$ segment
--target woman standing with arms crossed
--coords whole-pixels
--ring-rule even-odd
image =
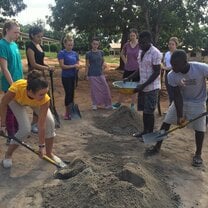
[[[171,90],[171,86],[168,84],[168,80],[167,77],[168,73],[172,70],[172,66],[170,62],[172,54],[177,48],[177,47],[179,44],[178,38],[176,37],[171,37],[169,40],[168,46],[169,50],[167,53],[166,51],[163,62],[164,64],[163,69],[165,72],[165,83],[168,94],[169,100],[169,104],[170,106],[173,100],[173,90]]]
[[[100,105],[104,105],[106,109],[111,109],[112,107],[110,90],[108,85],[104,73],[103,75],[103,71],[105,68],[104,57],[103,59],[104,54],[103,51],[97,49],[99,48],[100,42],[97,38],[93,38],[92,42],[91,43],[92,49],[86,53],[86,70],[85,75],[88,79],[90,83],[91,96],[92,102],[92,108],[93,110],[97,110],[97,106]]]
[[[50,71],[48,70],[53,70],[53,67],[51,67],[45,64],[44,61],[45,54],[41,45],[43,34],[43,29],[37,26],[34,26],[29,29],[29,37],[31,41],[27,44],[26,49],[26,53],[28,64],[28,71],[35,70],[33,69],[39,70],[41,71],[44,77],[45,77],[45,70]],[[37,133],[38,131],[37,124],[37,120],[38,120],[37,116],[33,111],[33,116],[32,127],[31,129],[33,133]]]
[[[2,91],[7,92],[8,89],[13,82],[23,78],[23,72],[20,53],[16,43],[15,42],[18,38],[20,34],[20,28],[18,23],[12,20],[8,20],[10,21],[6,21],[3,27],[3,37],[0,41],[0,64],[2,72]],[[9,107],[5,110],[7,111],[6,118],[6,123],[5,123],[8,135],[12,136],[16,133],[18,129],[18,125],[15,117],[13,113],[10,109]],[[7,143],[9,143],[9,140],[7,140]]]
[[[58,58],[59,64],[62,69],[62,83],[64,88],[65,94],[65,109],[64,120],[71,120],[70,107],[70,105],[72,105],[74,101],[75,82],[77,73],[77,71],[79,68],[79,58],[78,54],[74,51],[72,50],[74,45],[74,42],[72,38],[68,35],[66,35],[63,41],[64,46],[65,48],[58,53]]]
[[[121,58],[125,64],[124,67],[123,79],[127,78],[129,76],[139,69],[138,60],[137,61],[139,49],[138,37],[138,33],[137,30],[132,28],[133,29],[130,29],[129,39],[130,39],[123,47],[121,51]],[[116,109],[120,107],[123,99],[123,95],[121,93],[119,96],[118,102],[114,104],[113,103],[113,108]],[[131,106],[130,106],[132,110],[134,109],[134,105],[136,98],[136,94],[133,94],[131,97]],[[138,78],[136,79],[132,79],[132,81],[139,81],[139,72],[138,74]]]
[[[9,105],[17,120],[19,128],[15,136],[18,140],[26,139],[30,135],[31,127],[27,113],[26,105],[30,107],[37,113],[38,117],[38,125],[39,133],[38,131],[39,141],[39,152],[41,157],[45,154],[44,150],[46,151],[46,155],[54,160],[58,163],[62,161],[56,156],[52,154],[53,142],[55,134],[55,125],[53,117],[49,108],[50,102],[50,98],[47,94],[48,90],[48,83],[39,71],[33,70],[28,75],[27,80],[21,79],[11,84],[11,85],[7,92],[3,97],[0,105],[1,125],[1,130],[4,134],[5,130],[5,114],[7,106]],[[12,158],[13,152],[17,149],[18,145],[15,141],[11,140],[7,151],[3,160],[3,167],[8,168],[12,168]]]

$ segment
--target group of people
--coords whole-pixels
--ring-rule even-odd
[[[207,97],[206,82],[208,75],[208,65],[204,63],[194,62],[188,62],[186,52],[183,50],[177,50],[178,43],[178,39],[175,37],[170,38],[169,43],[169,51],[165,54],[163,67],[161,67],[162,60],[162,54],[157,48],[152,45],[151,40],[151,34],[147,31],[139,33],[139,39],[138,68],[135,72],[123,80],[126,81],[135,78],[139,78],[139,84],[135,91],[138,92],[138,110],[143,112],[143,121],[144,131],[133,134],[133,136],[138,137],[140,141],[143,141],[142,135],[153,132],[154,128],[154,113],[156,106],[159,90],[161,87],[161,82],[160,75],[165,69],[165,81],[169,98],[169,107],[166,115],[161,127],[161,130],[168,131],[171,125],[174,124],[183,125],[188,120],[190,120],[198,116],[202,113],[206,112],[206,101]],[[206,117],[204,116],[191,123],[190,127],[192,127],[195,132],[195,136],[196,150],[192,160],[192,166],[200,166],[204,163],[201,156],[206,127]],[[153,155],[159,153],[163,140],[160,140],[155,145],[146,149],[146,153],[149,155]]]
[[[31,125],[26,108],[27,105],[33,109],[33,115],[32,128],[34,124],[37,126],[36,133],[38,132],[39,142],[39,152],[41,157],[45,154],[56,162],[60,163],[61,159],[56,156],[53,152],[53,144],[55,133],[55,125],[53,116],[49,108],[50,102],[50,98],[47,93],[48,93],[49,85],[44,74],[46,70],[53,70],[53,68],[44,64],[44,52],[40,44],[43,33],[39,28],[35,27],[29,31],[29,36],[31,41],[26,48],[26,53],[28,61],[28,74],[27,79],[24,79],[23,74],[23,68],[21,62],[21,57],[16,43],[15,42],[18,38],[20,34],[20,27],[18,23],[12,20],[5,22],[3,29],[3,37],[0,41],[0,66],[2,72],[1,83],[4,94],[1,100],[0,107],[1,123],[0,130],[3,137],[6,133],[9,136],[8,147],[2,162],[3,167],[8,168],[12,167],[12,158],[13,152],[17,149],[18,145],[12,138],[16,138],[20,140],[27,139],[31,131]]]
[[[106,65],[104,61],[104,55],[103,51],[98,49],[100,44],[99,38],[93,38],[91,44],[91,50],[86,53],[86,64],[85,77],[89,80],[90,86],[92,105],[92,110],[97,110],[97,106],[103,105],[107,109],[112,108],[111,103],[111,97],[110,90],[105,77],[104,72]],[[67,34],[63,40],[63,44],[64,48],[58,54],[58,58],[59,64],[62,70],[62,82],[65,92],[65,109],[64,120],[71,120],[71,114],[70,109],[73,109],[70,107],[74,102],[74,91],[77,84],[77,77],[78,71],[80,67],[78,54],[73,50],[74,42],[73,38]]]
[[[144,31],[139,34],[136,29],[130,29],[129,40],[123,47],[121,51],[121,57],[124,63],[123,81],[135,81],[139,83],[135,90],[135,94],[131,96],[131,109],[134,110],[137,97],[137,110],[143,111],[143,124],[144,128],[142,132],[136,132],[133,136],[137,137],[141,141],[144,134],[153,132],[155,123],[154,112],[156,108],[159,91],[161,87],[161,74],[165,73],[165,81],[169,97],[170,105],[161,128],[166,131],[169,129],[171,124],[175,124],[182,125],[186,119],[191,119],[200,114],[206,111],[206,79],[208,76],[208,65],[196,62],[188,62],[186,53],[182,50],[177,50],[178,40],[175,36],[169,39],[169,50],[163,58],[162,53],[152,43],[151,33],[148,31]],[[26,48],[26,52],[28,63],[28,74],[27,79],[24,79],[20,56],[18,48],[15,42],[20,34],[20,26],[14,21],[9,21],[4,24],[3,31],[3,37],[0,41],[0,64],[2,72],[2,90],[5,93],[1,101],[0,107],[1,123],[1,134],[7,133],[11,139],[3,161],[3,166],[9,169],[12,165],[12,154],[19,145],[11,138],[14,137],[20,140],[27,138],[31,130],[39,135],[39,150],[41,158],[44,154],[58,162],[61,160],[53,153],[53,142],[55,134],[55,126],[53,117],[50,108],[50,98],[48,94],[49,85],[46,76],[46,71],[54,71],[54,68],[44,63],[44,51],[41,45],[43,33],[42,29],[36,26],[31,28],[29,32],[30,42]],[[118,102],[112,105],[111,94],[104,73],[106,67],[103,51],[99,49],[100,43],[99,38],[93,38],[91,44],[91,50],[86,53],[85,60],[86,58],[85,76],[90,85],[91,98],[93,110],[97,110],[98,106],[103,105],[106,109],[119,108],[124,98],[123,95],[119,95]],[[74,102],[74,92],[77,85],[78,72],[80,67],[79,60],[79,55],[73,50],[74,44],[73,38],[68,33],[63,40],[63,49],[59,52],[57,56],[61,70],[61,78],[65,94],[64,104],[65,110],[63,117],[66,120],[71,120],[71,115],[70,109]],[[201,166],[203,161],[201,157],[204,137],[206,129],[205,117],[203,117],[192,123],[192,127],[195,131],[196,151],[192,163],[195,166]],[[159,152],[161,148],[162,141],[160,141],[146,150],[150,156]],[[33,111],[33,116],[32,123],[30,123],[25,106],[30,106]]]

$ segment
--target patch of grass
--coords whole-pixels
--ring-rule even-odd
[[[105,62],[110,63],[120,64],[119,63],[120,57],[118,56],[106,56],[104,57],[105,61]],[[57,59],[57,53],[55,52],[45,52],[45,57],[47,57],[51,59]],[[25,50],[20,50],[20,52],[22,59],[26,58],[26,54]],[[85,55],[80,55],[79,58],[81,59],[85,59]]]
[[[105,61],[105,62],[110,63],[112,63],[119,64],[120,58],[120,56],[106,56],[104,57]]]
[[[51,58],[52,59],[56,59],[57,57],[57,53],[55,52],[45,52],[45,57]],[[26,54],[25,50],[20,50],[21,57],[22,59],[26,58]]]
[[[22,59],[26,58],[26,54],[25,50],[20,50],[21,57]]]
[[[45,52],[45,56],[52,59],[57,59],[57,53],[55,52]]]
[[[120,56],[104,56],[105,62],[108,63],[112,63],[119,64]],[[80,55],[79,58],[81,59],[85,59],[85,55]]]

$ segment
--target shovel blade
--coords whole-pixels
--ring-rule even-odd
[[[167,133],[163,130],[159,130],[161,131],[158,131],[150,133],[144,134],[142,137],[145,144],[155,143],[159,141],[163,140],[167,138]]]
[[[80,119],[81,118],[81,114],[79,108],[77,104],[72,104],[70,107],[70,111],[72,119]]]

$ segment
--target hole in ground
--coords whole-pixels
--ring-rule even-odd
[[[140,188],[144,186],[145,184],[145,180],[141,177],[137,175],[129,170],[124,170],[122,171],[116,175],[119,179],[119,180],[126,181],[134,185],[135,186]]]

